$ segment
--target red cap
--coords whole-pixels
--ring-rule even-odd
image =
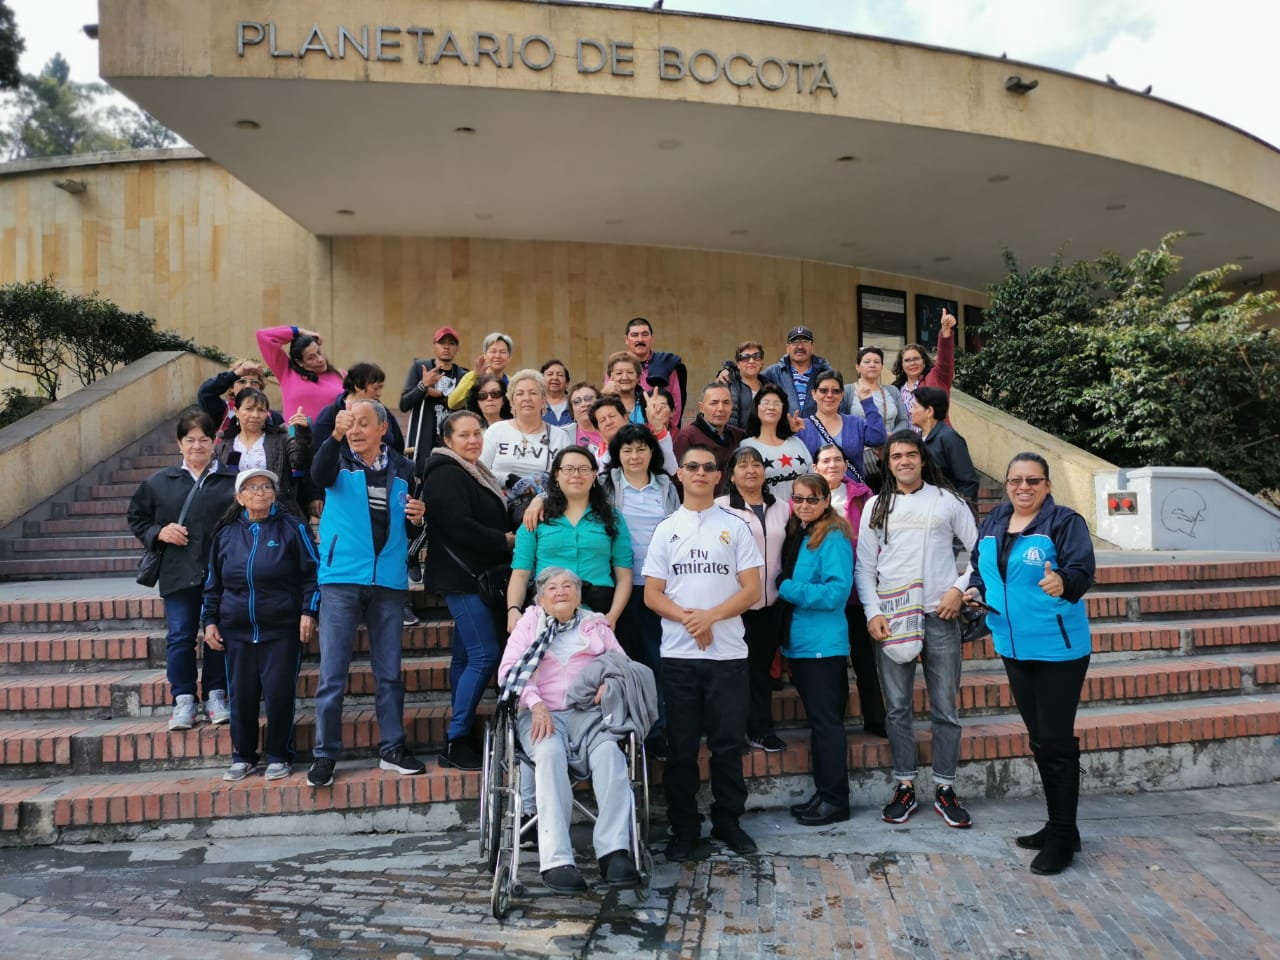
[[[436,330],[433,336],[433,343],[437,343],[446,336],[452,337],[456,341],[460,342],[460,338],[457,333],[453,328],[445,326]]]

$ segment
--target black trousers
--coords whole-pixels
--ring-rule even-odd
[[[301,657],[301,644],[295,631],[292,636],[280,637],[255,644],[229,639],[225,642],[229,684],[230,728],[234,761],[256,763],[259,759],[259,702],[265,700],[266,722],[263,749],[267,762],[291,762],[294,758],[294,719],[297,681]]]
[[[847,738],[844,722],[845,709],[848,697],[848,658],[842,657],[788,659],[792,678],[803,703],[811,731],[810,748],[815,789],[819,797],[839,807],[847,808],[849,804],[848,755]]]
[[[886,720],[886,711],[880,684],[877,664],[878,646],[869,633],[863,608],[856,605],[846,607],[845,612],[849,630],[850,654],[861,706],[861,713],[864,726],[884,728]]]
[[[749,610],[742,614],[748,651],[748,665],[750,700],[746,727],[748,735],[753,738],[761,738],[776,732],[772,714],[772,687],[771,668],[779,646],[779,640],[775,610],[771,606],[758,610]]]
[[[1020,660],[1005,657],[1003,661],[1013,697],[1027,729],[1033,749],[1042,744],[1070,741],[1074,738],[1074,721],[1090,657],[1086,656],[1078,659],[1066,661]]]
[[[679,834],[699,834],[702,818],[697,809],[697,792],[699,787],[698,750],[704,732],[711,756],[710,769],[713,800],[710,813],[713,826],[735,824],[745,809],[747,791],[742,766],[742,751],[748,708],[748,663],[746,659],[726,661],[662,658],[662,678],[666,707],[668,758],[664,773],[664,789],[672,832]]]

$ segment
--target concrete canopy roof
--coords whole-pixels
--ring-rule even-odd
[[[435,25],[425,55],[452,29],[465,59],[476,30],[549,38],[559,54],[546,70],[465,65],[450,55],[434,66],[416,62],[411,37],[399,31],[398,63],[311,53],[304,58],[272,56],[261,42],[236,51],[238,17],[261,16],[247,6],[101,0],[102,76],[314,234],[498,237],[717,249],[847,264],[979,289],[1002,274],[1001,248],[1009,247],[1024,263],[1044,262],[1063,246],[1070,258],[1151,247],[1168,231],[1190,232],[1178,248],[1192,271],[1241,260],[1247,275],[1280,272],[1280,152],[1226,125],[1155,99],[1039,68],[949,51],[798,28],[622,9],[488,0],[388,1],[372,16],[356,2],[283,0],[270,8],[279,51],[297,51],[316,25],[332,48],[338,27]],[[838,93],[734,87],[721,75],[710,84],[658,78],[659,46],[749,56],[824,62]],[[632,43],[632,79],[580,72],[573,48],[585,36]],[[1016,73],[1041,84],[1023,97],[1004,90],[1005,78]]]

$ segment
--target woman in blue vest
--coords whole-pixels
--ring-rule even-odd
[[[1002,657],[1014,698],[1025,724],[1047,798],[1048,824],[1036,833],[1016,838],[1018,846],[1040,851],[1030,864],[1033,874],[1057,874],[1070,865],[1080,842],[1076,819],[1080,777],[1079,740],[1074,735],[1074,721],[1091,652],[1091,636],[1083,596],[1094,582],[1095,558],[1088,528],[1080,514],[1053,501],[1047,461],[1035,453],[1018,453],[1005,470],[1009,502],[997,506],[982,525],[974,552],[968,601],[985,601],[996,652]]]

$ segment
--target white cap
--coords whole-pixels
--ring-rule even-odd
[[[252,478],[262,476],[270,479],[274,487],[278,482],[278,476],[272,471],[262,468],[258,468],[239,472],[236,477],[235,484],[235,490],[236,494],[240,493],[244,485]]]

